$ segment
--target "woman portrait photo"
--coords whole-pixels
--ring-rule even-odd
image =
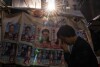
[[[26,51],[26,53],[24,59],[24,64],[30,64],[30,60],[32,52],[32,47],[31,46],[27,46]]]
[[[14,40],[18,40],[18,36],[19,24],[17,23],[14,24],[10,22],[8,22],[7,26],[6,24],[5,36],[4,34],[4,39]]]
[[[15,61],[16,53],[17,47],[16,43],[11,43],[11,48],[10,46],[11,51],[10,49],[9,61],[10,63],[14,63]]]
[[[24,41],[30,41],[31,35],[31,27],[27,26],[26,26],[24,31],[22,35],[22,38],[20,38]]]
[[[51,43],[49,35],[50,35],[50,33],[49,29],[43,29],[41,33],[41,37],[40,42],[42,45],[42,47],[50,47],[50,43]]]
[[[30,65],[31,63],[31,62],[32,58],[31,60],[32,54],[32,48],[33,50],[32,46],[28,45],[29,44],[24,44],[20,43],[18,46],[18,50],[17,54],[16,63],[22,65]]]
[[[35,27],[36,26],[30,25],[28,25],[24,24],[23,31],[22,32],[21,41],[23,41],[30,42],[34,40]]]

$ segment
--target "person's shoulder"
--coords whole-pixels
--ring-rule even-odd
[[[89,45],[85,40],[80,37],[78,37],[76,42],[74,46],[73,45],[74,49],[75,49],[80,52],[86,51],[90,51],[91,49]]]
[[[80,46],[89,47],[89,43],[87,41],[80,37],[78,37],[76,45],[77,44]]]
[[[77,41],[82,44],[83,43],[84,45],[84,43],[88,44],[88,43],[84,38],[80,37],[79,38],[78,36]]]

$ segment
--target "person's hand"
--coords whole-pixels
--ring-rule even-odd
[[[68,50],[68,46],[64,41],[63,43],[60,39],[59,42],[59,43],[61,47],[64,51],[65,52],[70,52]]]

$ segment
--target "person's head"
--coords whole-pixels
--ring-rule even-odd
[[[42,32],[43,37],[45,38],[49,38],[49,30],[47,29],[43,29]]]
[[[25,26],[25,31],[26,33],[30,32],[31,29],[28,25],[26,28]]]
[[[76,39],[76,35],[75,31],[71,26],[67,25],[64,25],[60,27],[57,33],[57,38],[61,40],[63,42],[67,43],[69,45],[75,44],[74,43]]]
[[[9,26],[9,32],[13,33],[14,31],[14,25],[12,24],[10,25]]]

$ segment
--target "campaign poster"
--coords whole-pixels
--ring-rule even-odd
[[[19,44],[18,46],[18,50],[16,59],[16,63],[24,66],[30,66],[31,62],[32,49],[32,46],[25,44]]]
[[[38,41],[37,42],[36,46],[42,48],[50,48],[51,41],[49,40],[51,39],[50,36],[51,33],[50,28],[45,27],[41,27],[41,30],[39,27],[40,31],[38,32],[40,32],[37,38]]]
[[[16,43],[4,42],[3,42],[1,46],[0,44],[0,51],[1,49],[0,54],[0,61],[3,63],[15,63],[16,55],[17,48],[17,44]]]
[[[31,65],[34,65],[35,58],[36,54],[35,55],[36,48],[34,47],[32,47],[32,50],[30,62]]]
[[[43,52],[42,54],[42,49],[39,49],[39,51],[37,57],[37,64],[40,64],[38,65],[42,64],[42,58]]]
[[[7,28],[5,28],[4,39],[17,41],[18,40],[19,32],[19,25],[20,27],[19,23],[9,22],[8,22],[5,27]]]
[[[36,26],[33,24],[28,24],[24,23],[23,26],[23,28],[21,36],[21,41],[32,42],[34,42],[35,38],[35,36]]]

